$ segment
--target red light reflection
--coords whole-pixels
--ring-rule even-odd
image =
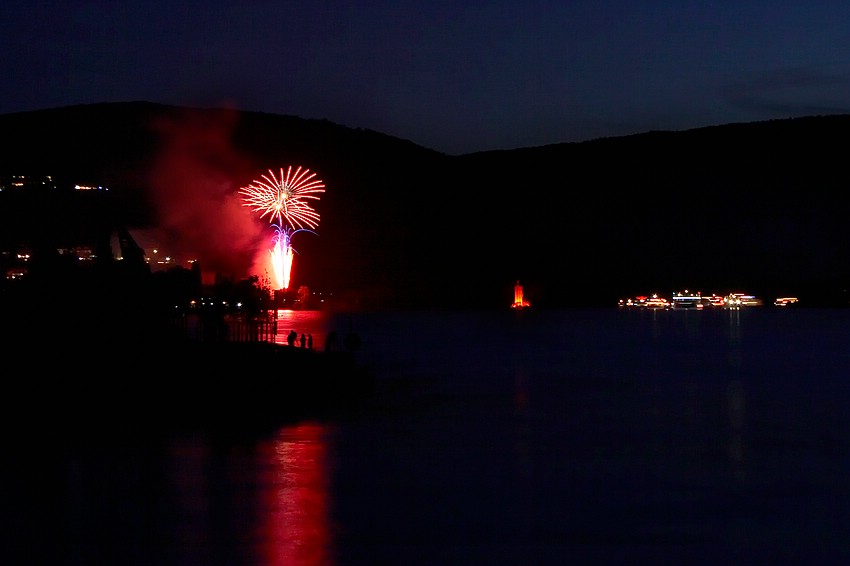
[[[263,502],[268,510],[264,515],[267,522],[265,527],[267,546],[264,553],[265,563],[271,566],[284,566],[307,565],[313,566],[330,565],[334,564],[329,512],[329,491],[330,475],[327,439],[329,432],[328,426],[315,423],[307,423],[283,428],[273,442],[274,455],[270,460],[273,489],[266,491],[266,497],[272,500]]]

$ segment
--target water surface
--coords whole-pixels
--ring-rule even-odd
[[[0,484],[3,552],[14,559],[45,558],[52,564],[358,565],[391,564],[850,564],[850,386],[850,310],[761,308],[736,311],[640,312],[600,310],[347,313],[311,321],[289,318],[280,331],[312,329],[318,347],[329,329],[357,333],[363,341],[357,355],[378,380],[374,395],[344,414],[257,431],[184,431],[164,436],[110,435],[108,422],[102,434],[73,439],[60,427],[40,431],[34,418],[11,432]]]

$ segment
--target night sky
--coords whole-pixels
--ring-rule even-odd
[[[0,71],[5,85],[0,96],[0,114],[78,104],[138,100],[186,106],[218,106],[328,120],[349,127],[375,130],[449,154],[526,147],[659,130],[678,130],[735,122],[850,112],[850,4],[838,1],[659,1],[603,0],[495,2],[421,1],[200,2],[32,1],[11,0],[0,5]]]

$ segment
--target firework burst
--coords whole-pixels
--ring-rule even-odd
[[[261,180],[255,180],[249,185],[238,190],[245,206],[251,207],[252,211],[261,213],[260,218],[268,216],[269,222],[282,225],[285,223],[294,228],[316,228],[319,221],[319,214],[309,205],[308,201],[319,199],[318,193],[324,193],[324,185],[321,180],[315,179],[316,174],[300,167],[294,169],[290,166],[284,171],[281,167],[279,179],[270,168],[268,175],[263,175]]]
[[[288,289],[290,284],[294,251],[291,245],[291,236],[300,231],[310,231],[318,225],[320,215],[310,206],[309,202],[320,198],[317,193],[324,193],[324,185],[321,180],[315,179],[316,174],[298,166],[294,171],[290,165],[285,171],[281,167],[279,179],[271,169],[259,180],[254,180],[250,185],[239,189],[243,205],[251,208],[253,212],[260,212],[260,218],[267,217],[275,231],[274,244],[269,257],[278,289]]]

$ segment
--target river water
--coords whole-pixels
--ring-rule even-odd
[[[1,564],[296,565],[736,564],[850,564],[850,310],[756,307],[736,311],[627,311],[612,309],[441,312],[279,313],[279,338],[292,330],[314,335],[315,348],[322,348],[328,332],[357,333],[362,341],[356,357],[376,378],[376,392],[343,414],[284,424],[272,430],[179,431],[165,435],[71,437],[60,425],[43,431],[34,417],[9,431],[0,484]]]

